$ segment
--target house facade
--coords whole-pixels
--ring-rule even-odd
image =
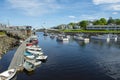
[[[120,25],[89,25],[85,28],[88,30],[120,30]]]

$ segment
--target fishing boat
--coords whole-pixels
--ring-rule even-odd
[[[17,71],[16,69],[10,69],[1,73],[0,74],[0,80],[11,80],[15,75]]]
[[[38,56],[37,55],[36,60],[46,60],[48,56],[42,55]]]
[[[66,36],[61,34],[62,35],[58,35],[57,40],[60,41],[68,41],[70,39]]]
[[[27,46],[33,46],[33,44],[32,43],[28,43],[28,44],[25,45]]]
[[[109,34],[105,34],[103,35],[91,36],[91,39],[104,40],[108,41],[113,40],[117,41],[118,36],[117,35]]]
[[[44,32],[43,36],[48,36],[48,33],[46,32]]]
[[[36,55],[42,55],[44,53],[41,51],[36,51],[27,49],[29,50],[26,51]]]
[[[31,35],[31,39],[37,39],[37,35],[33,35],[32,37]]]
[[[25,60],[24,65],[23,63],[23,67],[26,69],[24,70],[31,71],[35,70],[36,66],[40,65],[42,62],[40,61],[36,61],[35,59],[33,60]]]
[[[23,65],[24,69],[28,71],[32,71],[36,69],[34,68],[36,68],[34,64],[28,60],[26,60]]]
[[[35,57],[32,53],[28,52],[24,52],[24,54],[25,58],[30,59],[34,59]]]
[[[89,38],[85,38],[84,35],[84,34],[78,34],[74,35],[74,37],[75,40],[86,41],[84,42],[89,41]]]
[[[26,49],[37,51],[41,51],[42,49],[40,47],[28,46],[27,45]]]

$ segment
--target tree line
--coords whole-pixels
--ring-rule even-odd
[[[59,25],[59,26],[53,28],[60,29],[66,28],[71,29],[77,29],[75,28],[87,29],[85,28],[89,25],[120,25],[120,19],[114,19],[111,17],[110,16],[108,20],[104,18],[102,18],[95,20],[91,21],[87,20],[83,20],[77,23],[72,22],[64,26],[63,25]]]

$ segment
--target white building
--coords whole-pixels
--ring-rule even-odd
[[[0,24],[0,30],[5,30],[6,29],[6,25],[1,23]]]
[[[120,25],[89,25],[85,28],[88,30],[120,30]]]

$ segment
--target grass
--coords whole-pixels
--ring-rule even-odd
[[[0,35],[5,35],[5,32],[2,32],[1,30]]]
[[[110,30],[112,31],[108,30],[87,30],[75,29],[77,30],[73,29],[75,30],[60,30],[61,32],[70,33],[120,33],[120,29],[119,31],[115,31],[114,29],[114,31]]]

